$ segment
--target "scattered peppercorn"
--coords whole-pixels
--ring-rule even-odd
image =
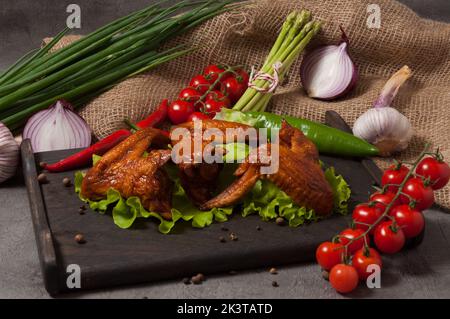
[[[237,241],[238,240],[238,236],[234,233],[230,233],[230,235],[229,236],[232,241]]]
[[[78,211],[78,212],[80,215],[84,215],[85,214],[85,210],[80,208]]]
[[[203,281],[205,280],[205,276],[201,273],[197,274],[197,276],[201,279],[199,280]]]
[[[284,218],[280,217],[279,217],[277,218],[276,219],[276,224],[280,226],[286,225],[285,224],[285,222]]]
[[[65,187],[67,187],[71,186],[72,183],[71,182],[70,178],[66,177],[64,178],[63,178],[62,182]]]
[[[226,240],[222,235],[221,237],[220,235],[219,240],[221,243],[225,243],[226,241]]]
[[[223,226],[221,226],[221,230],[224,231],[229,231],[229,229],[227,227]]]
[[[279,287],[279,285],[277,281],[272,281],[272,286],[275,287]]]
[[[86,243],[86,241],[83,235],[82,234],[78,234],[76,235],[75,236],[75,241],[80,244],[82,244]]]
[[[44,184],[48,182],[47,176],[43,173],[42,173],[38,175],[37,179],[40,184]]]
[[[80,208],[82,210],[86,210],[86,206],[85,205],[81,205]]]
[[[183,278],[183,282],[186,286],[187,285],[191,284],[191,279],[187,277]]]
[[[200,273],[196,275],[191,278],[191,282],[196,285],[201,284],[204,280],[205,279],[203,274]]]
[[[329,279],[329,272],[325,270],[322,270],[322,277],[326,280],[328,281]]]
[[[263,229],[258,225],[256,228],[257,231],[261,231]]]
[[[271,267],[269,271],[270,273],[270,274],[274,275],[278,274],[277,269],[273,267],[272,268]]]

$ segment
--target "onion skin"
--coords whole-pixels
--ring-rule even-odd
[[[30,118],[25,126],[23,133],[23,138],[29,138],[31,142],[34,152],[52,151],[64,149],[83,148],[88,147],[91,143],[91,130],[83,119],[73,111],[73,107],[66,101],[60,100],[47,109],[39,112],[35,114]]]
[[[303,59],[300,70],[301,80],[303,86],[310,97],[327,101],[337,99],[346,95],[356,86],[359,77],[357,69],[348,52],[349,41],[341,27],[342,35],[342,39],[339,45],[329,45],[321,46],[308,53]],[[334,72],[333,76],[330,76],[329,72],[320,73],[319,66],[325,62],[330,63],[330,68],[340,66],[339,72]],[[333,84],[331,88],[324,89],[320,84],[314,82],[314,80],[324,83],[327,85]],[[341,65],[332,61],[332,58],[336,58],[337,61],[341,62]],[[330,58],[330,62],[325,60]]]
[[[0,122],[0,183],[4,182],[11,177],[15,175],[17,168],[19,160],[19,145],[15,140],[12,134],[9,130],[4,124]]]

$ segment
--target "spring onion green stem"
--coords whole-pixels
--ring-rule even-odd
[[[195,1],[185,0],[167,8],[162,7],[161,3],[155,4],[114,21],[61,49],[51,52],[55,45],[67,32],[67,28],[61,32],[43,48],[29,53],[0,75],[0,120],[11,129],[20,128],[29,116],[63,98],[78,106],[117,84],[119,81],[138,74],[183,55],[192,52],[192,49],[178,47],[158,53],[161,45],[166,41],[191,29],[214,16],[241,6],[243,4],[231,4],[233,0],[208,0]],[[183,8],[184,12],[179,13]]]

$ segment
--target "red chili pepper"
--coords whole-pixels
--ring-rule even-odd
[[[159,125],[166,120],[168,111],[168,104],[169,104],[167,99],[164,99],[156,110],[149,115],[148,117],[141,121],[136,124],[137,127],[141,128],[154,127]]]
[[[62,172],[89,165],[92,161],[92,155],[102,155],[128,137],[132,134],[129,130],[122,129],[115,132],[87,148],[60,161],[56,163],[46,165],[44,168],[51,172]]]

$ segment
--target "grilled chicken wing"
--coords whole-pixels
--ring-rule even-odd
[[[220,194],[216,197],[201,205],[201,209],[207,210],[216,207],[223,207],[235,204],[252,189],[254,185],[259,178],[264,178],[273,182],[288,195],[290,196],[292,200],[300,206],[304,206],[310,209],[314,209],[318,214],[323,215],[329,214],[332,210],[333,204],[333,195],[331,187],[326,180],[318,161],[318,152],[314,144],[304,136],[301,131],[292,127],[284,122],[280,131],[279,154],[279,169],[277,173],[271,174],[261,174],[260,170],[262,163],[250,163],[248,160],[240,165],[234,174],[240,177]],[[272,147],[270,143],[259,147],[266,147],[269,154]]]
[[[219,163],[207,163],[203,160],[203,154],[206,148],[211,146],[210,143],[214,141],[218,135],[223,135],[223,142],[243,142],[256,139],[256,136],[247,136],[246,131],[250,126],[236,123],[216,120],[201,120],[201,127],[195,127],[196,123],[200,124],[200,122],[189,122],[173,127],[171,131],[172,145],[175,147],[178,143],[186,141],[186,133],[190,138],[190,145],[185,148],[189,150],[187,154],[181,153],[176,156],[184,157],[182,162],[178,163],[180,174],[181,183],[187,194],[195,204],[200,205],[212,198],[217,185],[217,179],[222,169],[223,165]],[[209,153],[223,156],[224,152],[222,148],[214,148],[208,150]],[[194,149],[194,144],[196,140],[201,142],[201,147],[197,150]],[[180,129],[179,134],[173,134],[175,129]],[[196,157],[202,161],[199,163],[195,163]],[[204,134],[207,129],[210,134]]]
[[[152,143],[160,148],[165,147],[170,143],[169,139],[161,134],[159,130],[152,128],[147,128],[137,132],[106,153],[98,163],[88,171],[82,183],[81,190],[82,196],[93,200],[97,200],[105,197],[109,189],[113,188],[126,198],[133,196],[139,197],[143,206],[148,210],[160,213],[166,219],[171,219],[171,206],[172,182],[162,167],[171,158],[171,151],[162,149],[152,150],[148,153],[148,156],[143,156]]]

